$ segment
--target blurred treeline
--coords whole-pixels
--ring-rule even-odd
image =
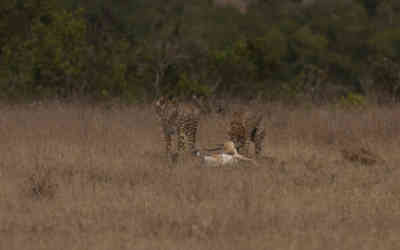
[[[102,99],[117,98],[132,102],[148,100],[160,94],[187,95],[200,94],[208,96],[277,99],[309,98],[316,101],[351,95],[356,97],[370,95],[388,100],[396,100],[400,95],[400,0],[266,0],[230,1],[235,4],[218,4],[213,0],[42,0],[2,0],[0,4],[0,98],[49,98],[90,97]]]

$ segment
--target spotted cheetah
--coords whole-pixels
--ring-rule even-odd
[[[253,113],[246,111],[234,111],[232,119],[228,131],[228,135],[230,140],[234,142],[239,152],[244,155],[248,155],[248,152],[251,141],[254,143],[255,153],[257,156],[261,154],[263,150],[265,135],[265,128],[261,125],[263,125],[263,115],[259,113]]]
[[[196,138],[199,125],[200,117],[200,111],[196,106],[189,102],[183,102],[178,105],[177,129],[178,139],[178,152],[194,152],[196,144]]]
[[[178,117],[177,104],[175,100],[169,99],[165,97],[160,97],[155,103],[155,111],[160,122],[161,127],[164,138],[166,149],[165,148],[168,159],[172,157],[173,143],[174,139],[177,134],[177,121]]]
[[[189,101],[181,102],[176,101],[176,99],[169,99],[162,96],[155,104],[155,109],[160,121],[166,145],[166,151],[168,158],[174,161],[184,152],[192,152],[195,150],[196,138],[200,117],[200,112],[198,108]],[[173,146],[177,146],[175,152],[173,152]]]

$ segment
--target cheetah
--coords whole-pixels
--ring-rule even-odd
[[[199,109],[189,102],[179,103],[177,110],[178,115],[177,120],[177,125],[178,143],[177,148],[178,152],[194,152],[196,145],[196,141],[197,133],[199,126],[200,117],[200,113]]]
[[[265,136],[266,135],[265,128],[261,125],[263,125],[263,115],[259,113],[253,113],[245,111],[235,111],[234,113],[228,129],[228,135],[230,140],[234,142],[240,154],[248,155],[248,152],[251,141],[254,143],[256,157],[262,153],[263,149]]]
[[[172,157],[173,143],[175,136],[177,136],[177,121],[178,117],[177,104],[174,100],[169,99],[165,97],[160,97],[155,103],[155,111],[160,122],[161,127],[164,138],[166,148],[165,148],[168,159]]]
[[[162,96],[155,104],[156,113],[161,123],[162,130],[165,140],[167,157],[175,162],[180,155],[185,152],[194,152],[196,143],[196,138],[198,127],[199,127],[200,113],[199,109],[189,101],[183,102],[184,101],[179,102],[175,99],[169,99]],[[173,152],[173,145],[177,149]]]

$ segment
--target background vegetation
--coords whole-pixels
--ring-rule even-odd
[[[112,1],[100,0],[79,1],[75,0],[5,0],[0,3],[0,97],[21,99],[50,97],[65,98],[76,96],[84,96],[104,99],[117,97],[127,101],[139,102],[164,93],[187,95],[194,93],[210,96],[238,96],[244,98],[259,96],[268,99],[282,99],[294,100],[298,97],[306,97],[313,101],[318,101],[355,94],[377,96],[381,101],[396,100],[400,94],[400,2],[396,0],[285,0],[278,1],[258,0],[247,1],[153,0]]]

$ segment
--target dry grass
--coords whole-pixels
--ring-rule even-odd
[[[246,13],[247,7],[247,5],[252,1],[244,0],[216,0],[214,1],[217,5],[222,6],[231,6],[236,8],[242,13]]]
[[[217,169],[204,169],[189,160],[172,169],[166,167],[163,152],[164,146],[159,141],[160,133],[150,107],[137,107],[106,109],[95,107],[51,103],[37,106],[14,106],[4,105],[0,107],[0,249],[223,249],[328,249],[400,249],[400,191],[398,163],[400,159],[398,152],[400,128],[400,106],[390,108],[370,107],[362,112],[347,111],[331,107],[299,108],[293,110],[277,105],[261,106],[269,116],[266,125],[268,130],[265,153],[267,157],[261,160],[261,167],[244,167]],[[205,117],[202,121],[199,136],[200,147],[224,141],[222,117]]]

